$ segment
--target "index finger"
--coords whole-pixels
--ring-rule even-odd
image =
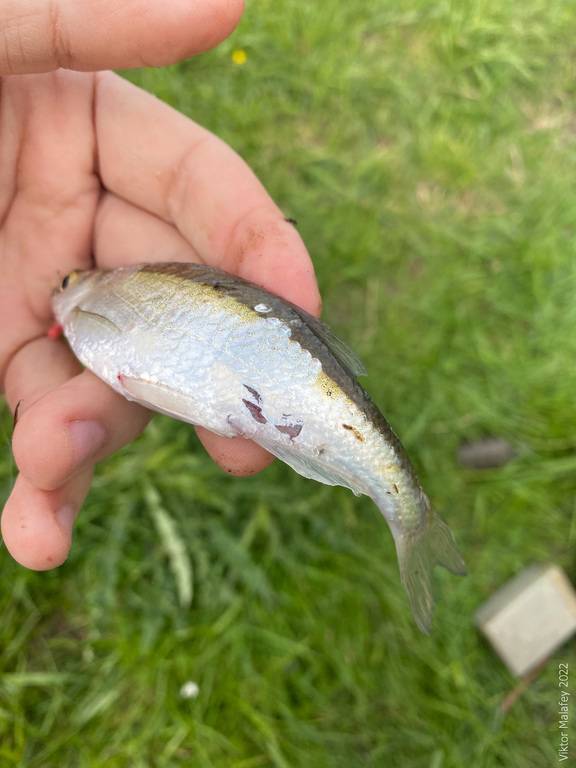
[[[0,28],[2,32],[2,44],[0,48],[0,74],[17,74],[46,72],[61,68],[89,71],[110,68],[163,65],[183,59],[212,47],[229,35],[238,22],[243,10],[243,0],[134,0],[128,3],[111,0],[5,0],[0,5]]]

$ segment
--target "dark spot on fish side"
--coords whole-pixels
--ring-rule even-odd
[[[393,483],[392,485],[396,494],[399,494],[399,489],[396,483]]]
[[[352,432],[355,438],[360,442],[364,442],[364,438],[362,434],[360,433],[358,429],[351,425],[346,424],[342,424],[343,428],[347,430]]]
[[[288,424],[284,425],[275,425],[275,428],[280,432],[286,434],[293,440],[298,437],[302,430],[303,426],[302,424]]]
[[[252,310],[258,304],[262,303],[271,308],[272,316],[278,318],[292,330],[291,339],[299,344],[321,363],[323,372],[327,379],[326,384],[332,391],[331,399],[336,399],[340,391],[354,402],[372,425],[389,441],[396,452],[400,455],[403,466],[410,468],[409,461],[398,439],[379,410],[357,381],[355,375],[350,375],[351,368],[346,355],[331,353],[331,335],[319,322],[303,311],[256,285],[237,277],[200,264],[166,263],[160,264],[150,264],[141,266],[139,273],[151,273],[160,277],[174,277],[183,284],[213,287],[216,282],[221,287],[214,294],[225,296]],[[260,243],[275,239],[277,234],[281,240],[287,235],[283,214],[269,226],[251,227],[248,221],[240,242],[231,255],[230,265],[237,271],[247,254],[261,250]],[[301,323],[291,325],[290,321],[300,317]]]
[[[263,424],[267,423],[267,419],[265,417],[262,413],[261,407],[255,404],[248,400],[244,399],[243,398],[243,402],[247,408],[251,415],[254,420],[258,422]]]
[[[326,448],[322,446],[320,446],[317,448],[317,452],[318,456],[321,456],[325,454],[326,450]]]
[[[297,227],[297,220],[294,220],[296,219],[290,217],[286,217],[285,220],[288,223],[292,224],[293,226]]]
[[[243,386],[250,392],[255,399],[257,403],[261,403],[262,402],[262,398],[259,392],[253,388],[245,384]]]

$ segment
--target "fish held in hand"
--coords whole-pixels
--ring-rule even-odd
[[[229,437],[240,436],[251,439],[304,476],[326,484],[343,486],[372,498],[388,522],[396,545],[401,578],[419,628],[428,633],[433,610],[432,569],[439,564],[460,575],[466,570],[448,527],[433,510],[396,435],[356,378],[366,372],[353,353],[320,322],[305,311],[255,285],[221,271],[197,264],[165,263],[71,273],[53,297],[54,314],[77,358],[121,395],[151,409]]]

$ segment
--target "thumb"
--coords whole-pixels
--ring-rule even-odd
[[[6,0],[0,4],[0,27],[3,39],[0,48],[0,75],[45,72],[63,68],[85,71],[105,69],[166,65],[213,47],[230,34],[237,24],[243,11],[243,0],[119,0]]]

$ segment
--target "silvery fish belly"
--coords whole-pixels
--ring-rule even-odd
[[[433,606],[431,572],[437,563],[456,573],[464,573],[464,565],[447,526],[431,509],[399,441],[376,406],[357,382],[357,376],[365,372],[355,356],[320,322],[301,309],[260,288],[228,274],[201,265],[172,263],[70,274],[53,300],[56,317],[78,359],[120,394],[147,407],[228,437],[249,437],[304,476],[330,485],[341,485],[372,498],[387,519],[395,541],[402,578],[419,628],[429,631]]]

